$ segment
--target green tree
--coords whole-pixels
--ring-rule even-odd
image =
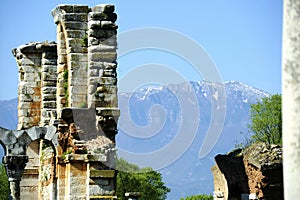
[[[281,106],[281,95],[276,94],[269,97],[263,98],[261,102],[251,105],[250,114],[250,118],[252,122],[249,126],[250,130],[254,133],[251,138],[253,142],[264,142],[268,144],[282,144],[282,129]]]
[[[9,188],[8,179],[5,168],[2,163],[1,165],[0,163],[0,199],[3,200],[4,200],[8,199],[9,195]]]
[[[140,192],[141,196],[139,199],[144,200],[162,200],[166,199],[167,194],[171,190],[165,186],[164,182],[162,182],[162,177],[160,173],[156,171],[149,167],[145,168],[139,168],[137,165],[128,163],[127,161],[121,158],[117,158],[117,167],[118,171],[117,180],[117,193],[118,199],[125,199],[123,195],[127,192]]]
[[[212,195],[201,194],[197,195],[189,196],[185,198],[181,198],[180,200],[213,200],[213,196]]]

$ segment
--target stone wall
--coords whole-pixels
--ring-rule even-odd
[[[56,45],[54,42],[50,43],[45,42],[43,43],[38,42],[36,43],[30,43],[19,47],[13,50],[13,55],[15,56],[19,69],[19,81],[18,96],[19,100],[18,109],[18,130],[29,128],[35,126],[44,126],[50,124],[50,119],[56,117],[56,83],[57,79],[56,66],[57,62]]]
[[[52,12],[57,29],[57,42],[32,42],[12,50],[19,68],[19,84],[18,131],[11,132],[17,136],[0,135],[0,139],[6,148],[5,165],[9,168],[13,168],[20,153],[15,152],[12,145],[19,145],[22,150],[21,154],[23,159],[18,173],[23,178],[11,179],[11,188],[17,188],[12,195],[12,199],[71,199],[114,198],[116,173],[114,169],[115,165],[115,136],[117,132],[117,122],[120,114],[117,101],[117,75],[116,71],[117,47],[116,35],[118,27],[115,23],[117,16],[112,5],[98,5],[91,8],[85,5],[58,5]],[[28,140],[18,139],[14,140],[14,137],[22,136],[28,134]],[[7,133],[6,129],[0,129],[0,133]],[[49,134],[46,130],[51,130]]]
[[[283,199],[283,183],[282,160],[282,150],[280,146],[272,145],[267,145],[263,143],[259,143],[251,146],[242,151],[241,150],[237,150],[227,155],[218,155],[215,157],[216,165],[211,168],[214,178],[214,199],[262,199],[266,200]]]
[[[249,188],[247,180],[247,177],[243,163],[243,156],[237,156],[229,154],[230,155],[218,155],[215,157],[216,165],[211,169],[214,176],[214,186],[215,190],[214,193],[215,199],[221,199],[228,200],[226,199],[234,200],[238,200],[241,198],[241,194],[249,194]]]

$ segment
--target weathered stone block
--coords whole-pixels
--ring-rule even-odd
[[[98,46],[91,46],[88,48],[88,52],[90,53],[105,52],[115,52],[116,50],[116,46],[100,45]]]
[[[74,13],[70,13],[72,14],[66,13],[68,14],[63,14],[61,17],[62,21],[75,21],[86,22],[87,20],[87,14],[83,13],[78,13],[80,14]]]
[[[115,22],[117,19],[117,15],[116,13],[112,13],[96,12],[92,12],[88,13],[88,19],[89,21],[94,20],[103,20]]]
[[[77,95],[77,94],[81,95],[85,95],[87,90],[87,86],[70,86],[70,90],[69,90],[72,94]]]
[[[42,108],[56,108],[56,101],[49,101],[45,102],[42,104]]]
[[[84,30],[66,30],[65,32],[65,36],[68,38],[80,38],[80,39],[84,37],[85,35],[86,37],[86,34]]]
[[[101,28],[104,29],[114,29],[114,30],[118,28],[118,26],[114,23],[110,21],[101,21]]]
[[[101,21],[99,20],[92,20],[94,21],[90,21],[86,24],[88,25],[88,29],[95,29],[100,28],[101,24]]]
[[[102,85],[116,85],[117,83],[117,78],[113,77],[100,77],[99,84]]]
[[[49,80],[46,81],[46,80],[42,82],[42,87],[48,87],[52,86],[55,87],[56,85],[56,80],[47,81]]]
[[[63,22],[62,25],[63,25],[65,29],[70,30],[87,30],[87,23],[85,22],[67,21],[69,22]]]
[[[88,60],[86,55],[82,53],[72,53],[67,55],[68,61],[83,62],[87,62]]]
[[[103,72],[103,76],[106,77],[116,77],[117,75],[115,70],[104,70]]]
[[[40,81],[41,79],[40,75],[42,74],[38,72],[39,73],[25,73],[24,76],[24,81],[29,82],[33,82]]]
[[[56,99],[56,94],[43,94],[42,96],[42,100],[45,101],[55,101]]]
[[[88,63],[87,61],[79,62],[75,61],[71,61],[70,63],[69,61],[70,67],[70,69],[73,70],[73,69],[76,70],[80,68],[80,69],[85,70],[87,71],[88,67]]]
[[[67,61],[67,56],[65,55],[59,55],[57,61],[58,64],[65,64]]]
[[[43,65],[42,68],[42,72],[48,73],[55,74],[57,73],[57,69],[56,65]]]
[[[103,65],[104,65],[104,69],[108,69],[106,70],[112,69],[116,69],[117,68],[117,64],[115,63],[110,63],[104,62]]]
[[[43,73],[42,76],[42,80],[45,81],[55,81],[56,83],[57,78],[57,74],[55,73]]]
[[[84,102],[86,102],[86,97],[87,99],[86,95],[72,95],[71,93],[70,97],[71,101],[70,99],[70,106],[73,107],[80,107],[80,105]]]
[[[115,6],[111,4],[100,4],[95,6],[91,9],[92,11],[93,12],[98,12],[113,13],[115,10]]]
[[[85,78],[86,80],[87,76],[87,69],[83,68],[76,68],[78,69],[74,69],[70,71],[70,74],[72,78]]]
[[[20,82],[19,85],[19,89],[20,91],[22,87],[37,88],[39,86],[40,82]]]
[[[99,40],[99,44],[107,45],[116,46],[117,45],[116,36],[113,36],[109,38],[100,38]]]
[[[109,38],[114,36],[118,33],[117,32],[116,30],[109,30],[105,29],[105,30],[103,29],[96,28],[92,29],[89,29],[88,32],[89,37],[100,38]]]
[[[82,38],[67,38],[66,41],[66,47],[76,47],[74,46],[80,47],[84,46],[84,40],[83,42]]]
[[[115,62],[117,57],[117,53],[115,52],[101,52],[99,53],[93,53],[88,55],[90,61],[99,62]]]
[[[41,91],[42,91],[43,94],[56,94],[56,90],[57,91],[56,87],[42,87]]]
[[[57,6],[56,9],[65,11],[65,12],[69,13],[73,13],[74,9],[73,11],[73,5],[71,5],[61,4]]]
[[[66,55],[66,49],[64,48],[59,47],[57,51],[57,55],[62,55],[62,54]]]
[[[91,77],[99,77],[99,69],[89,69],[88,72],[88,76]]]
[[[76,13],[88,13],[89,11],[89,7],[88,6],[80,5],[74,5],[73,8],[73,12]]]
[[[86,86],[87,84],[87,78],[72,78],[69,83],[70,86]]]
[[[85,47],[85,44],[82,44],[82,46],[68,47],[66,51],[66,53],[70,54],[71,53],[87,53],[87,47]]]
[[[97,91],[98,93],[111,94],[117,94],[117,87],[115,86],[106,85],[102,85],[97,87]]]

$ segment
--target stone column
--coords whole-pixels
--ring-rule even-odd
[[[300,0],[284,0],[283,38],[282,61],[282,109],[283,131],[283,151],[284,185],[284,191],[285,199],[299,199],[300,184],[298,179],[300,176],[300,107],[300,11]]]
[[[114,12],[114,5],[108,5],[104,4],[102,5],[98,5],[92,8],[92,12],[88,13],[88,78],[89,76],[88,85],[89,86],[88,93],[88,107],[110,107],[117,108],[117,86],[116,61],[117,57],[116,48],[117,44],[116,39],[117,29],[118,27],[115,23],[117,16]]]
[[[27,162],[28,162],[28,156],[20,155],[16,156],[4,156],[3,159],[3,163],[6,168],[10,187],[10,199],[13,200],[19,200],[20,198],[20,181],[25,167]]]
[[[41,54],[36,48],[37,43],[31,43],[19,46],[18,48],[13,49],[13,55],[15,56],[19,69],[18,101],[19,102],[18,107],[18,130],[23,129],[30,128],[30,127],[39,125],[40,119],[41,109],[40,111],[41,105]]]
[[[117,95],[117,75],[116,70],[117,66],[116,62],[117,56],[116,49],[117,45],[116,36],[118,27],[115,23],[117,16],[114,12],[115,8],[114,5],[104,4],[95,6],[91,10],[93,11],[88,14],[88,75],[89,79],[88,86],[88,107],[96,107],[96,112],[97,128],[100,133],[104,133],[111,141],[115,142],[115,136],[117,132],[117,122],[119,114]]]
[[[44,126],[48,125],[53,124],[53,120],[56,119],[56,95],[57,71],[57,47],[56,43],[44,43],[36,46],[37,49],[41,49],[42,53],[41,54],[41,96],[42,100],[41,105],[41,115],[40,126]]]

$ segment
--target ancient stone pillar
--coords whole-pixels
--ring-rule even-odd
[[[87,97],[87,48],[87,15],[89,10],[88,6],[82,5],[59,5],[51,12],[57,25],[57,38],[58,44],[57,48],[58,54],[58,64],[57,68],[58,76],[58,91],[57,95],[58,105],[58,111],[65,107],[86,107]]]
[[[44,126],[48,125],[53,124],[53,119],[56,119],[56,96],[57,74],[56,70],[57,62],[57,45],[54,43],[50,44],[40,44],[36,46],[37,49],[41,49],[42,52],[41,57],[41,100],[42,98],[41,107],[41,115],[40,126]]]
[[[7,170],[8,179],[10,187],[10,199],[13,200],[20,200],[20,183],[23,172],[27,162],[28,162],[28,156],[21,155],[15,156],[4,156],[3,159],[3,163],[5,166]]]
[[[19,46],[18,48],[13,49],[13,55],[15,56],[19,69],[19,77],[18,98],[19,102],[18,107],[18,129],[24,129],[39,125],[44,126],[50,124],[50,120],[56,118],[56,84],[57,80],[56,69],[57,56],[56,49],[56,44],[53,42],[50,43],[46,42],[40,43],[38,42],[34,43],[32,42],[28,44]]]
[[[118,26],[114,23],[117,19],[116,13],[114,13],[115,9],[114,5],[109,5],[103,4],[93,7],[88,15],[88,78],[89,76],[88,85],[88,107],[91,108],[95,107],[96,109],[97,130],[105,134],[111,141],[115,142],[115,136],[117,132],[117,121],[120,114],[118,109],[117,90],[117,75],[116,71],[117,65],[116,61],[117,57],[116,51],[117,47],[116,35]]]
[[[285,199],[298,199],[299,197],[300,186],[298,178],[300,177],[300,104],[300,0],[285,0],[284,3],[283,36],[282,63],[282,109],[283,131],[283,145],[284,191]]]

